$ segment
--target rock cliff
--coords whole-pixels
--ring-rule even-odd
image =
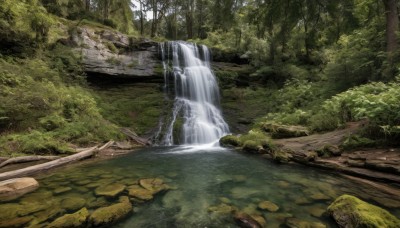
[[[81,54],[85,70],[89,75],[99,75],[114,78],[143,79],[141,80],[160,78],[162,81],[162,70],[160,67],[160,61],[157,54],[157,43],[149,40],[143,39],[139,40],[124,34],[115,31],[103,29],[86,27],[79,27],[71,33],[71,39],[75,46],[75,50]]]

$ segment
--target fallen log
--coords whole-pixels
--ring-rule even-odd
[[[9,179],[13,178],[22,177],[34,174],[64,165],[72,162],[77,161],[94,156],[96,152],[100,150],[100,149],[104,149],[110,146],[113,142],[112,140],[101,147],[96,146],[89,148],[86,150],[70,156],[59,158],[59,159],[44,163],[13,171],[6,172],[2,173],[0,173],[0,181]]]
[[[131,130],[127,128],[121,128],[120,131],[131,139],[138,143],[142,145],[148,145],[150,144],[148,140],[138,136],[136,133]]]
[[[19,157],[7,159],[7,160],[1,163],[0,164],[0,168],[11,164],[24,163],[28,162],[39,161],[43,160],[50,161],[61,158],[59,157],[61,156],[22,156],[24,157]]]

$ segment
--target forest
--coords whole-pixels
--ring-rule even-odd
[[[246,79],[251,85],[244,88],[234,84],[241,80],[241,74],[227,70],[215,70],[225,95],[233,99],[246,99],[252,97],[254,101],[246,101],[258,114],[252,118],[263,117],[271,121],[287,124],[308,126],[312,131],[326,131],[341,127],[345,122],[366,119],[370,120],[363,136],[380,144],[397,144],[400,134],[398,67],[398,2],[394,0],[375,1],[369,0],[336,1],[312,0],[281,1],[233,0],[150,1],[106,0],[82,1],[78,0],[36,1],[23,1],[16,3],[10,0],[4,0],[0,12],[1,31],[0,49],[2,56],[2,90],[0,113],[0,123],[3,141],[16,140],[21,148],[14,151],[29,151],[33,149],[29,139],[41,141],[46,145],[38,146],[62,151],[66,142],[88,142],[121,137],[112,124],[104,124],[104,131],[95,127],[105,120],[92,95],[85,91],[85,71],[79,63],[79,57],[58,41],[74,31],[79,25],[105,26],[129,35],[133,39],[147,37],[156,41],[183,40],[207,45],[213,52],[213,58],[238,63],[248,63],[251,67]],[[84,131],[96,129],[96,134],[83,137]],[[83,116],[92,120],[84,123],[80,122]],[[67,97],[70,92],[79,96]],[[34,133],[26,135],[28,129]],[[79,108],[84,102],[86,107]],[[22,77],[13,77],[16,73]],[[66,95],[54,96],[55,93]],[[46,78],[42,75],[53,75]]]

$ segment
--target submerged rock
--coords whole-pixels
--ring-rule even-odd
[[[146,201],[151,200],[153,199],[153,195],[151,191],[143,188],[137,185],[132,185],[134,186],[130,186],[128,190],[129,190],[129,196],[137,199]]]
[[[4,181],[0,181],[0,202],[3,201],[7,201],[11,200],[16,199],[30,192],[34,191],[39,187],[39,183],[33,178],[25,177],[27,178],[17,178]]]
[[[65,209],[70,211],[74,211],[79,209],[85,206],[86,202],[87,201],[83,198],[76,196],[72,196],[67,198],[66,198],[61,201],[61,207]]]
[[[113,183],[115,184],[104,185],[106,186],[101,186],[95,189],[95,194],[99,196],[114,197],[115,197],[121,193],[125,190],[126,186],[118,183]]]
[[[285,222],[285,225],[290,228],[326,228],[326,225],[323,224],[318,222],[312,222],[303,220],[296,218],[287,218]]]
[[[29,216],[25,217],[19,217],[6,220],[0,220],[0,228],[21,227],[23,227],[33,219],[33,217],[32,216]]]
[[[153,195],[158,193],[162,191],[169,190],[169,186],[166,184],[165,184],[163,180],[159,178],[150,178],[148,179],[143,179],[139,180],[139,182],[140,186],[152,192]]]
[[[221,146],[228,147],[237,147],[241,145],[241,142],[237,136],[231,135],[227,135],[223,137],[219,140]]]
[[[111,224],[125,217],[132,212],[133,207],[129,200],[129,198],[125,196],[121,197],[120,198],[120,203],[114,204],[110,206],[106,207],[103,207],[96,210],[90,215],[89,220],[90,224],[96,227],[99,226],[105,226],[109,224]]]
[[[263,226],[256,221],[256,220],[249,215],[245,213],[237,213],[234,215],[234,219],[238,226],[244,228],[260,228]]]
[[[208,208],[208,211],[215,213],[222,214],[230,214],[238,210],[237,209],[237,208],[233,206],[223,203],[220,204],[216,206],[212,206]]]
[[[55,194],[59,194],[67,192],[73,189],[70,187],[58,187],[60,188],[56,188],[54,191]]]
[[[89,213],[87,209],[86,208],[82,208],[82,209],[72,214],[66,214],[61,217],[58,218],[47,226],[48,227],[55,228],[66,227],[70,228],[75,227],[80,227],[84,226],[89,216]]]
[[[400,220],[386,210],[363,201],[353,196],[349,195],[342,195],[335,200],[328,208],[328,212],[335,220],[340,227],[384,227],[391,228],[400,227]]]
[[[275,204],[269,201],[263,201],[258,204],[258,208],[262,210],[266,210],[270,212],[275,212],[279,210],[279,206],[278,206]]]

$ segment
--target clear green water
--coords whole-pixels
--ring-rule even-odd
[[[93,210],[96,201],[104,201],[103,205],[112,204],[113,200],[95,197],[94,190],[98,184],[121,183],[128,186],[141,178],[148,178],[159,177],[177,189],[156,196],[153,201],[142,204],[134,204],[134,212],[131,216],[112,227],[236,227],[232,217],[219,215],[208,211],[208,207],[218,205],[224,201],[248,213],[261,215],[265,218],[269,227],[280,227],[287,217],[295,217],[306,221],[323,223],[330,227],[336,227],[328,216],[315,217],[321,210],[325,210],[334,198],[346,193],[354,195],[377,205],[384,206],[377,202],[394,202],[392,197],[369,187],[342,177],[338,174],[302,166],[290,165],[280,165],[273,163],[258,156],[250,156],[226,149],[194,149],[179,147],[171,148],[148,148],[119,158],[92,163],[83,164],[59,170],[55,173],[38,179],[41,186],[38,190],[21,198],[12,204],[18,204],[27,202],[51,205],[53,207],[62,207],[63,199],[78,197],[85,199],[85,205],[89,210]],[[257,204],[264,200],[272,201],[280,207],[278,211],[274,213],[257,210]],[[72,187],[69,191],[58,194],[54,193],[63,186]],[[399,209],[385,207],[397,216],[400,215]],[[39,212],[34,212],[33,216],[39,217]],[[60,215],[53,215],[53,220]]]

